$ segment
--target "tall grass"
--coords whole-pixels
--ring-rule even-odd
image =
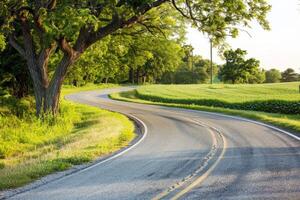
[[[23,99],[19,101],[10,97],[1,97],[0,108],[0,190],[18,187],[37,179],[50,173],[67,169],[74,165],[91,161],[99,156],[108,154],[125,146],[135,137],[133,123],[123,115],[88,106],[73,103],[62,100],[59,114],[56,118],[50,117],[41,120],[34,116],[34,103],[32,98]],[[80,91],[80,88],[72,88],[68,87],[64,94],[74,91]],[[106,88],[109,86],[89,86],[88,89],[93,89]]]

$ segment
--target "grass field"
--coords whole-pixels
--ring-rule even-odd
[[[300,83],[295,82],[293,83],[267,84],[253,85],[222,85],[220,84],[212,85],[160,85],[144,86],[137,89],[136,96],[142,99],[151,101],[168,103],[189,104],[218,107],[241,110],[247,110],[267,112],[271,113],[290,114],[300,114],[300,95],[298,87]]]
[[[222,113],[244,117],[261,121],[292,131],[300,135],[300,114],[291,114],[271,113],[247,110],[231,109],[222,107],[199,105],[191,102],[201,99],[214,99],[231,103],[236,103],[260,100],[260,101],[271,100],[300,101],[300,96],[298,89],[300,82],[296,83],[265,84],[257,85],[212,85],[156,85],[142,86],[137,89],[137,91],[124,92],[110,95],[111,98],[119,100],[150,104],[161,105],[191,109]],[[292,109],[300,109],[299,107],[292,107]]]
[[[156,85],[142,86],[137,89],[137,92],[142,95],[149,96],[153,96],[161,98],[178,99],[189,99],[193,100],[206,99],[215,99],[228,102],[234,103],[251,101],[264,100],[285,100],[290,101],[295,100],[300,101],[300,97],[299,88],[300,82],[294,82],[290,83],[263,84],[243,85],[236,85],[222,84],[208,85],[204,84],[194,85]]]
[[[34,114],[34,107],[32,98],[27,98],[19,101],[11,97],[1,97],[0,103],[0,190],[18,187],[51,173],[67,169],[74,165],[80,164],[91,161],[100,156],[108,154],[125,146],[135,137],[133,123],[123,115],[88,106],[77,104],[62,100],[61,104],[60,115],[55,119],[50,117],[42,121],[36,118]],[[64,87],[63,94],[68,94],[76,91],[98,89],[112,87],[115,85],[96,86],[90,85],[83,88]]]

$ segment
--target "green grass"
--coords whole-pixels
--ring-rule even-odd
[[[191,85],[155,85],[143,86],[137,89],[138,93],[142,95],[149,96],[153,96],[161,98],[178,99],[189,99],[193,100],[206,99],[215,99],[232,103],[236,103],[252,101],[263,100],[285,100],[290,101],[294,100],[299,101],[300,97],[299,88],[300,82],[292,82],[290,83],[261,84],[237,85],[221,84],[209,85],[205,84]]]
[[[126,117],[120,114],[103,110],[88,106],[72,103],[65,100],[61,101],[60,115],[55,120],[52,117],[42,120],[35,118],[32,98],[27,98],[20,101],[16,100],[11,97],[1,97],[0,102],[0,186],[0,190],[18,187],[24,185],[53,172],[65,170],[75,165],[85,163],[93,160],[99,157],[113,152],[127,145],[135,136],[133,123]],[[67,94],[79,91],[111,87],[113,86],[89,86],[82,88],[72,88],[68,87],[64,89],[63,94]]]
[[[145,86],[138,89],[136,95],[141,99],[158,102],[184,104],[193,104],[203,106],[208,106],[228,108],[230,109],[258,111],[271,113],[288,114],[300,114],[300,96],[298,89],[300,83],[295,82],[293,83],[270,84],[250,85],[195,85],[159,85]]]
[[[77,87],[69,85],[63,85],[62,94],[62,96],[72,93],[84,91],[96,90],[101,89],[114,88],[120,86],[116,84],[102,84],[96,85],[98,84],[90,84],[92,83],[88,84],[82,87]]]
[[[295,134],[300,135],[300,115],[294,115],[271,113],[262,112],[254,111],[250,111],[231,109],[219,107],[208,106],[204,106],[192,104],[180,104],[176,103],[156,102],[142,99],[141,100],[137,94],[137,91],[131,91],[125,92],[112,94],[109,96],[113,99],[131,102],[142,103],[146,104],[159,105],[197,110],[212,112],[222,113],[230,115],[234,115],[256,120],[280,127],[295,133]],[[151,92],[151,94],[162,95],[167,95],[172,94],[178,98],[180,98],[180,94],[176,85],[171,85],[169,88],[169,85],[152,85],[148,86],[143,86],[137,89],[140,92]],[[271,84],[265,85],[240,85],[236,86],[228,85],[217,85],[212,87],[222,88],[226,91],[219,89],[215,96],[226,100],[222,95],[224,93],[228,93],[227,88],[234,88],[237,92],[237,88],[240,88],[241,90],[238,95],[239,97],[243,92],[242,88],[247,88],[248,96],[252,96],[252,100],[255,96],[250,94],[249,89],[250,87],[253,91],[260,90],[254,87],[271,88]],[[198,89],[198,94],[192,93],[191,92],[191,96],[199,96],[203,94],[203,92],[205,96],[206,91],[209,91],[209,85],[180,85],[179,88],[187,90],[192,87],[194,91],[198,88],[203,88],[203,90]],[[287,84],[274,84],[274,89],[278,86],[282,88],[295,85],[295,83],[289,83]],[[182,91],[183,95],[182,96],[186,97],[189,93],[189,91]],[[228,99],[234,100],[239,101],[231,96]],[[290,90],[295,91],[295,88]],[[172,92],[174,88],[176,91]],[[167,90],[168,86],[170,91]],[[169,95],[168,98],[172,98]]]

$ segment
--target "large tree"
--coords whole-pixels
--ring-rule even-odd
[[[296,73],[294,69],[290,68],[286,69],[284,72],[283,71],[281,75],[282,77],[281,81],[284,82],[291,82],[298,81],[299,79],[299,74]]]
[[[239,49],[233,50],[229,50],[224,52],[224,56],[226,60],[225,64],[222,68],[220,72],[222,80],[226,82],[229,81],[234,84],[237,83],[260,83],[264,81],[264,74],[259,68],[259,61],[253,58],[247,59],[245,59],[246,54],[247,56],[247,51]]]
[[[281,77],[281,72],[279,70],[272,68],[274,69],[271,69],[265,72],[266,79],[265,82],[268,83],[277,83],[281,81],[282,75]]]
[[[110,1],[102,0],[21,0],[2,0],[0,3],[0,16],[1,32],[0,36],[4,35],[9,43],[22,55],[26,61],[33,83],[36,102],[36,106],[37,114],[52,112],[54,115],[58,110],[59,99],[61,87],[67,72],[74,62],[93,44],[109,35],[120,33],[122,29],[127,29],[133,27],[137,24],[141,24],[150,30],[153,19],[149,19],[148,14],[153,10],[159,10],[162,4],[170,4],[186,18],[192,19],[193,24],[197,26],[201,31],[210,33],[218,39],[224,38],[228,32],[232,35],[237,35],[239,25],[248,25],[251,20],[256,19],[267,29],[266,14],[270,7],[265,0],[230,0],[226,1],[222,0],[213,0],[209,1],[203,0],[119,0]],[[57,63],[54,73],[50,75],[48,71],[48,65],[50,58],[54,54],[61,54],[60,60]],[[3,39],[0,39],[1,43],[3,47]]]

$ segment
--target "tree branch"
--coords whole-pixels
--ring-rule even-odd
[[[68,42],[65,37],[63,37],[59,39],[59,46],[61,50],[62,50],[64,54],[70,56],[68,57],[73,57],[76,53],[76,52]]]
[[[176,10],[180,12],[181,15],[187,18],[191,18],[186,14],[184,12],[184,11],[179,8],[176,3],[175,0],[172,0],[172,4]]]
[[[137,14],[133,16],[128,19],[121,19],[118,17],[113,17],[112,21],[108,24],[105,26],[98,29],[97,31],[90,34],[89,33],[89,38],[87,41],[87,46],[89,46],[100,39],[116,31],[121,28],[127,27],[137,22],[143,14],[152,9],[159,6],[164,3],[170,1],[168,0],[157,0],[151,3],[145,4],[138,8],[136,12]]]
[[[20,47],[22,46],[18,44],[14,36],[12,35],[10,35],[9,38],[9,43],[22,55],[25,59],[26,55],[25,50],[24,51],[23,47]]]
[[[39,55],[38,60],[38,66],[40,70],[42,81],[44,87],[47,88],[49,84],[48,75],[48,63],[50,56],[52,53],[56,48],[57,46],[55,41],[50,47],[42,49]]]

